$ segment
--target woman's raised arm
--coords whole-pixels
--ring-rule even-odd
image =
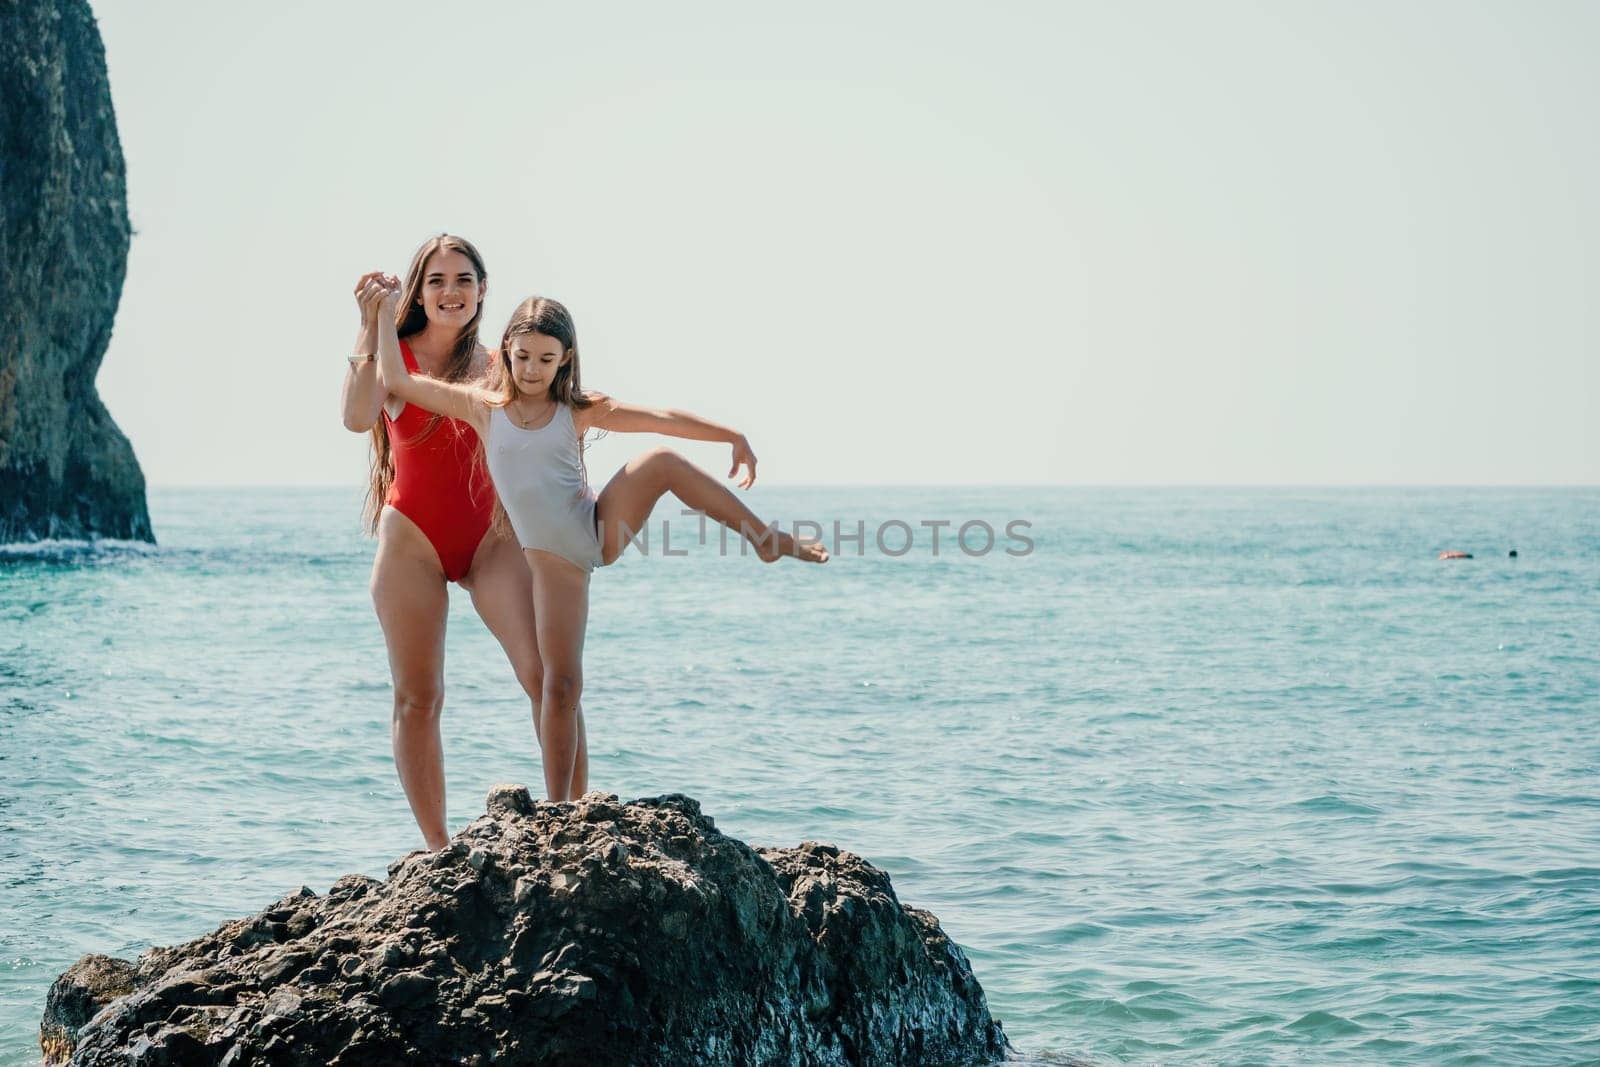
[[[359,433],[367,432],[375,425],[380,415],[385,398],[374,359],[356,361],[355,356],[369,356],[375,353],[377,341],[377,320],[382,293],[368,284],[381,276],[381,272],[369,272],[361,277],[355,289],[355,297],[363,317],[351,353],[350,369],[344,374],[341,395],[342,420],[348,430]]]

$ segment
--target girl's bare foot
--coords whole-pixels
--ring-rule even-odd
[[[764,562],[771,563],[784,556],[791,556],[806,562],[825,563],[830,557],[824,544],[819,541],[806,540],[797,542],[793,536],[775,528],[769,528],[768,532],[753,543],[757,553]]]

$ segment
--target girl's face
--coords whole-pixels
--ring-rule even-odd
[[[433,255],[426,266],[419,296],[429,323],[455,330],[464,329],[476,315],[485,290],[470,259],[459,251],[441,250]]]
[[[534,396],[545,396],[559,367],[565,363],[568,357],[561,342],[557,339],[541,333],[525,333],[513,338],[510,347],[510,359],[512,378],[519,393]]]

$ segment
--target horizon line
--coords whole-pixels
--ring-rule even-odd
[[[1252,489],[1297,490],[1392,489],[1527,490],[1550,489],[1600,489],[1600,482],[1532,482],[1528,483],[1412,482],[1192,482],[948,482],[780,482],[762,483],[765,488],[794,489],[982,489],[1227,490]],[[245,489],[366,491],[362,484],[315,483],[146,483],[146,490],[234,490]]]

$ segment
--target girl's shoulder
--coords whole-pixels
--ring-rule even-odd
[[[611,405],[611,399],[607,394],[591,389],[584,389],[581,394],[574,394],[572,403],[568,405],[574,423],[581,435],[591,428],[609,412]]]
[[[612,410],[614,402],[608,394],[592,389],[585,389],[580,393],[573,393],[571,407],[576,418],[581,418],[590,423],[601,419]]]

